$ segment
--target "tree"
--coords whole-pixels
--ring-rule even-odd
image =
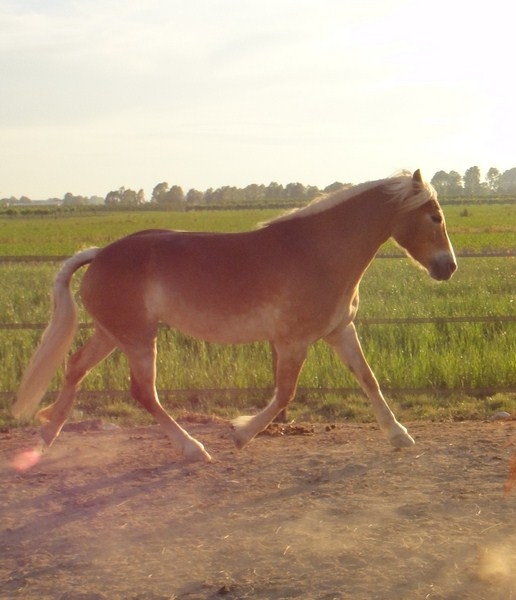
[[[460,174],[456,171],[450,171],[448,175],[449,175],[449,196],[461,196],[464,190],[462,182],[462,178]]]
[[[247,186],[243,189],[244,196],[245,201],[258,201],[264,198],[265,194],[265,186],[256,184],[251,184]]]
[[[462,183],[462,178],[458,172],[454,171],[447,173],[441,170],[434,175],[431,181],[439,196],[452,197],[462,195],[463,190]]]
[[[204,194],[201,192],[197,190],[192,188],[193,189],[188,190],[185,200],[186,200],[187,204],[191,205],[198,204],[202,204],[204,201]]]
[[[497,168],[491,167],[488,171],[486,175],[486,182],[489,190],[494,193],[498,193],[499,189],[501,174]]]
[[[133,190],[128,189],[124,189],[121,195],[120,202],[121,204],[126,205],[136,205],[137,203],[137,195],[135,191]]]
[[[168,192],[169,187],[167,182],[164,182],[157,184],[154,188],[152,193],[151,202],[158,202],[160,197]]]
[[[237,202],[243,198],[243,194],[242,190],[234,186],[223,186],[214,190],[211,189],[207,190],[206,194],[210,194],[208,196],[210,202],[220,203]]]
[[[211,187],[207,189],[204,194],[204,200],[206,203],[210,203],[215,201],[214,196],[214,191]]]
[[[308,185],[305,191],[305,195],[307,199],[311,200],[315,198],[320,194],[320,189],[316,186],[312,186]]]
[[[138,191],[136,200],[138,205],[141,205],[145,203],[146,201],[145,197],[145,193],[143,189],[142,188]]]
[[[284,186],[276,182],[272,182],[265,188],[265,197],[270,200],[271,199],[277,200],[283,198],[285,190],[284,191]]]
[[[83,196],[77,195],[77,196],[69,192],[64,195],[63,200],[63,205],[71,206],[75,206],[84,205],[88,204],[88,198]]]
[[[323,189],[323,192],[327,194],[338,191],[342,189],[346,189],[352,186],[352,184],[345,184],[341,182],[337,181],[335,181],[335,182],[327,186]]]
[[[119,190],[114,190],[107,193],[105,200],[105,204],[109,206],[112,206],[117,205],[121,203],[122,190],[124,190],[124,188],[119,188]]]
[[[285,194],[286,198],[291,199],[305,199],[306,190],[304,185],[298,182],[296,183],[288,183],[285,189]]]
[[[165,208],[173,210],[184,210],[184,201],[185,199],[182,187],[175,185],[168,189],[168,184],[164,183],[155,187],[153,193],[154,201]]]
[[[439,170],[441,171],[436,172],[432,178],[431,183],[434,188],[439,196],[445,196],[449,195],[448,193],[449,183],[449,179],[448,174],[443,170]]]
[[[466,170],[463,178],[464,182],[464,191],[465,195],[471,197],[481,195],[484,191],[480,181],[480,170],[478,166],[473,166]]]
[[[139,190],[139,192],[122,187],[117,190],[111,191],[106,195],[105,204],[113,206],[115,205],[134,206],[140,205],[144,200],[144,194],[143,190]]]
[[[166,195],[166,203],[168,204],[181,205],[184,201],[184,193],[181,187],[177,185],[173,185],[169,190]]]
[[[499,191],[505,194],[516,194],[516,168],[511,168],[503,173],[500,177],[499,184]]]

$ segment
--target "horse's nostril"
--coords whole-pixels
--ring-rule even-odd
[[[454,273],[457,269],[457,265],[455,261],[451,257],[447,257],[441,256],[440,259],[436,259],[433,266],[430,270],[432,277],[439,280],[447,280],[451,278]]]

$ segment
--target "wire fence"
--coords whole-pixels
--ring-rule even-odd
[[[161,389],[157,390],[161,401],[166,402],[172,401],[182,403],[188,400],[193,407],[203,399],[225,398],[229,400],[243,400],[247,401],[251,398],[257,401],[264,401],[271,397],[273,391],[272,387],[253,388],[247,387],[243,388],[203,388]],[[501,393],[516,393],[516,386],[507,386],[465,387],[456,388],[432,387],[410,387],[402,388],[382,386],[382,392],[390,396],[414,396],[421,395],[445,397],[455,396],[459,394],[474,397],[484,398]],[[305,396],[312,398],[320,398],[332,394],[343,396],[361,393],[360,387],[309,387],[297,386],[296,397],[301,398]],[[108,398],[115,399],[126,399],[130,397],[129,389],[104,389],[102,390],[81,390],[77,392],[77,398],[100,399]],[[0,400],[12,399],[16,392],[12,391],[0,391]],[[47,391],[45,397],[52,401],[58,396],[59,391]]]
[[[516,323],[516,315],[500,315],[466,316],[387,318],[355,318],[355,323],[360,326],[393,325],[402,325],[477,323]],[[222,388],[206,389],[201,390],[195,389],[163,389],[158,391],[163,399],[171,399],[192,398],[201,394],[205,397],[212,397],[218,395],[237,397],[251,394],[257,397],[261,396],[265,397],[271,392],[270,388]],[[384,388],[385,392],[392,394],[429,394],[450,395],[461,393],[476,396],[489,396],[498,393],[516,393],[516,386],[481,387],[471,388],[464,387],[458,388]],[[69,256],[0,256],[0,263],[57,263],[66,260]],[[298,388],[298,394],[323,395],[334,393],[342,395],[357,392],[358,388],[302,388]],[[49,323],[0,323],[0,331],[19,330],[44,330]],[[460,258],[495,258],[516,257],[516,250],[495,252],[467,253],[456,254]],[[127,390],[106,389],[102,391],[83,391],[78,394],[90,397],[100,396],[125,397],[129,394]],[[395,254],[380,254],[375,258],[384,259],[398,259],[405,258],[405,254],[397,253]],[[95,326],[91,323],[78,323],[78,329],[91,329]],[[9,398],[15,395],[13,391],[0,392],[0,398]],[[54,395],[50,391],[49,396]]]
[[[487,315],[485,316],[462,316],[440,317],[418,317],[396,318],[357,318],[354,320],[355,324],[366,326],[380,325],[425,324],[473,323],[509,323],[516,322],[516,315]],[[49,323],[0,323],[0,331],[5,330],[42,330],[46,328]],[[95,326],[91,323],[78,323],[78,329],[91,329]],[[168,325],[162,325],[163,328],[168,328]]]
[[[49,256],[33,255],[16,255],[10,256],[0,256],[0,264],[5,263],[24,263],[28,262],[45,263],[57,263],[65,261],[71,255],[53,255]],[[516,250],[507,249],[509,250],[482,252],[467,252],[457,253],[457,258],[495,258],[516,257]],[[401,259],[407,256],[402,253],[380,253],[375,257],[378,259]]]

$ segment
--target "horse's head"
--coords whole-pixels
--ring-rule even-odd
[[[428,271],[435,280],[449,280],[457,268],[456,258],[446,230],[444,217],[436,196],[431,187],[424,183],[418,169],[412,177],[412,187],[414,196],[423,194],[421,203],[405,211],[401,211],[392,235],[395,241],[415,260]],[[428,198],[425,202],[424,192],[428,192]],[[410,204],[410,198],[406,197],[408,204]]]

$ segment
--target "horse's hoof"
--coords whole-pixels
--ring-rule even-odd
[[[233,437],[233,441],[235,445],[235,446],[238,450],[242,450],[247,444],[248,442],[247,438],[245,438],[242,436],[237,435],[235,431]]]
[[[233,431],[232,435],[234,443],[237,449],[241,450],[245,447],[250,440],[249,434],[247,430],[249,422],[251,421],[252,417],[248,416],[239,416],[231,421],[231,427]]]
[[[211,462],[212,459],[209,453],[207,452],[202,444],[196,440],[192,439],[189,445],[183,449],[183,456],[186,460],[191,461],[198,461]]]
[[[60,425],[54,423],[50,421],[46,421],[40,428],[39,431],[39,435],[43,444],[47,447],[51,446],[60,433],[61,430],[64,423]]]
[[[246,433],[234,425],[232,425],[232,438],[235,445],[238,450],[242,450],[246,446],[249,441],[249,439]]]
[[[415,440],[406,432],[401,432],[390,438],[390,442],[394,447],[399,448],[411,447],[415,444]]]

